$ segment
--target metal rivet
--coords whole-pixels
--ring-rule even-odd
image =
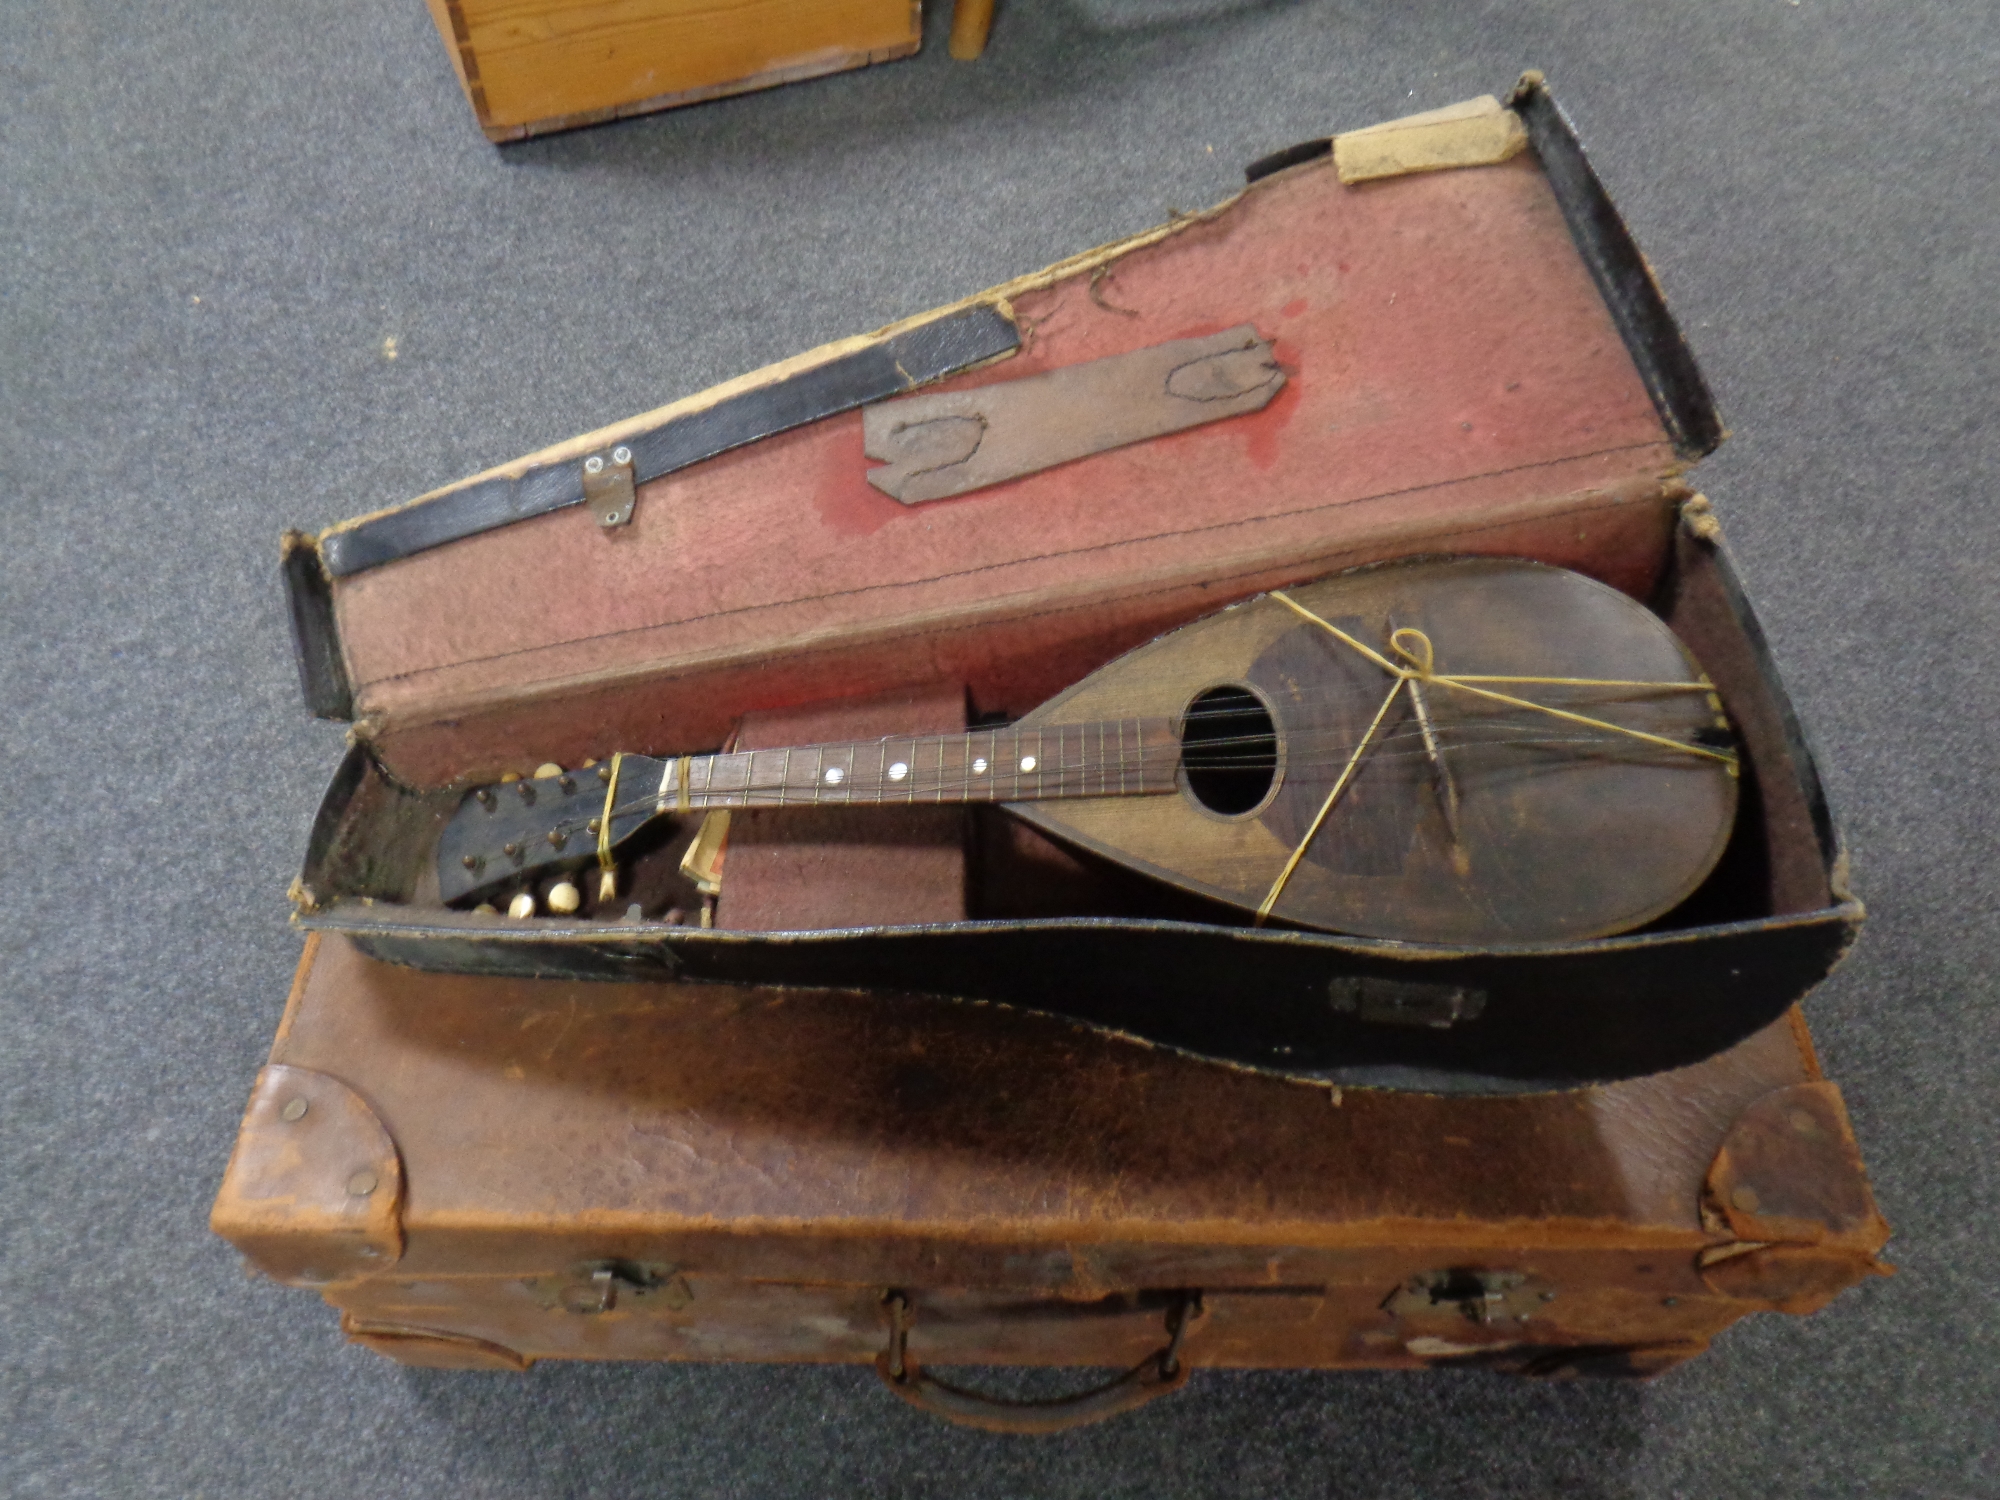
[[[476,790],[474,794],[476,800],[482,805],[490,808],[493,804],[493,796],[489,789],[483,787]]]
[[[553,847],[560,848],[565,844],[567,835],[560,830],[551,829],[547,836],[548,841]]]
[[[596,774],[600,782],[609,783],[611,776],[611,769],[607,766],[598,766],[596,769]]]
[[[1739,1186],[1731,1192],[1730,1202],[1736,1208],[1745,1212],[1755,1212],[1761,1205],[1760,1195],[1750,1186]]]
[[[481,862],[477,856],[469,854],[462,857],[462,866],[468,870],[476,870]]]
[[[605,467],[603,457],[596,455],[590,455],[584,462],[584,469],[586,473],[593,475],[601,473]]]
[[[298,1121],[308,1112],[309,1106],[308,1101],[302,1097],[293,1097],[283,1107],[281,1111],[281,1118],[288,1123]]]
[[[558,778],[559,785],[565,793],[573,793],[575,789],[575,782],[572,776],[565,774]]]
[[[614,462],[622,465],[630,463],[632,458],[629,448],[621,445],[614,449],[611,456]]]
[[[510,857],[519,855],[519,847],[517,843],[509,842],[503,845],[503,852]]]
[[[346,1190],[350,1196],[364,1197],[373,1193],[379,1184],[376,1172],[364,1169],[354,1173],[347,1181]]]
[[[536,799],[536,795],[533,785],[529,781],[523,780],[515,783],[520,794],[522,801],[526,804],[532,805]]]

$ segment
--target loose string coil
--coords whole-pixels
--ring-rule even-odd
[[[1413,627],[1399,627],[1390,632],[1389,647],[1408,664],[1401,665],[1293,600],[1281,590],[1268,595],[1302,618],[1324,630],[1396,679],[1321,807],[1257,909],[1253,925],[1262,926],[1269,917],[1317,833],[1344,792],[1399,693],[1409,688],[1429,755],[1442,768],[1420,686],[1435,685],[1600,730],[1615,733],[1673,751],[1719,761],[1736,775],[1739,763],[1733,754],[1651,733],[1483,687],[1479,683],[1594,687],[1713,693],[1713,684],[1705,675],[1686,683],[1544,676],[1481,674],[1442,674],[1435,670],[1435,647],[1426,632]]]

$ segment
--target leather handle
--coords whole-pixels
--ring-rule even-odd
[[[1179,1356],[1186,1329],[1200,1314],[1200,1293],[1182,1294],[1167,1312],[1167,1343],[1126,1372],[1101,1385],[1065,1397],[1023,1401],[994,1397],[946,1382],[925,1372],[908,1357],[907,1345],[912,1316],[908,1298],[898,1291],[885,1299],[892,1320],[889,1346],[876,1360],[877,1374],[894,1393],[916,1408],[959,1425],[1009,1434],[1048,1434],[1094,1423],[1136,1408],[1183,1387],[1190,1372]]]

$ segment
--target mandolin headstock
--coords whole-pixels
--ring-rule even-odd
[[[490,897],[547,873],[576,869],[598,858],[602,821],[613,794],[613,764],[607,763],[570,770],[544,764],[533,777],[506,780],[469,791],[440,838],[437,860],[441,900],[448,904]],[[609,847],[616,849],[654,815],[653,789],[658,785],[664,762],[643,757],[619,757]]]

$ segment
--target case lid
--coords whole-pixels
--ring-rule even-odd
[[[1538,554],[1640,589],[1658,562],[1658,528],[1607,542],[1603,518],[1650,498],[1722,436],[1711,400],[1648,272],[1539,76],[1527,75],[1505,106],[1490,98],[1292,149],[1255,165],[1235,198],[877,333],[837,343],[319,535],[288,538],[285,566],[307,698],[317,714],[355,717],[398,774],[426,784],[486,770],[502,746],[567,760],[666,737],[692,749],[756,707],[945,678],[969,683],[982,707],[1021,712],[1115,652],[1236,597],[1449,536],[1453,550],[1523,551],[1526,525]]]

